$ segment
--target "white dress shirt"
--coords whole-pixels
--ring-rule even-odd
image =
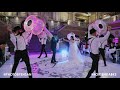
[[[104,41],[107,40],[110,34],[110,32],[108,30],[107,33],[104,37],[99,38],[94,36],[91,36],[91,39],[89,41],[90,48],[90,52],[94,54],[99,54],[99,43]]]
[[[42,45],[45,44],[46,46],[47,38],[42,38],[38,40],[40,41]]]
[[[39,41],[42,43],[40,44],[45,44],[46,46],[47,39],[47,35],[45,31],[43,31],[39,36],[38,34]]]
[[[26,45],[28,45],[28,41],[31,37],[32,36],[31,33],[25,32],[24,32],[21,37],[20,35],[15,36],[14,34],[10,34],[10,39],[13,43],[15,47],[15,50],[25,50],[26,49]],[[16,44],[16,42],[17,42],[17,43]]]
[[[79,46],[80,42],[80,39],[79,38],[76,38],[74,39],[78,41],[76,41],[78,46]]]
[[[26,41],[26,45],[28,45],[28,43],[29,43],[31,39],[33,34],[29,32],[24,32],[23,35],[24,36]]]
[[[103,49],[105,49],[105,45],[107,45],[107,40],[104,41],[99,43],[99,47]]]

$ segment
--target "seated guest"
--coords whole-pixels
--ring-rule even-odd
[[[120,49],[119,51],[120,47],[120,43],[117,43],[116,46],[117,52],[116,50],[117,54],[118,59],[120,56]]]
[[[116,49],[120,49],[120,43],[116,43]]]
[[[116,53],[116,48],[114,44],[115,43],[111,43],[109,49],[110,52],[113,60],[113,63],[117,62],[116,61],[115,55]]]

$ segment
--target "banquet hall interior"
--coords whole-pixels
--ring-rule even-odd
[[[69,68],[70,67],[72,67],[68,64],[64,64],[68,61],[69,63],[68,56],[68,50],[69,52],[68,43],[64,41],[63,41],[59,44],[59,48],[56,52],[56,57],[57,63],[51,63],[52,55],[53,54],[51,48],[51,41],[48,39],[46,43],[45,49],[47,53],[47,57],[45,57],[44,51],[42,55],[39,59],[38,57],[40,54],[42,47],[42,46],[37,35],[33,34],[32,35],[31,39],[28,45],[28,53],[30,60],[30,64],[32,72],[33,78],[85,78],[92,65],[92,60],[90,56],[90,46],[87,41],[88,39],[88,26],[93,22],[100,19],[100,20],[104,21],[107,25],[111,26],[110,36],[109,36],[105,50],[104,49],[105,53],[106,62],[107,66],[104,66],[104,62],[102,57],[100,55],[99,66],[99,73],[103,74],[105,74],[100,77],[103,78],[120,78],[120,12],[0,12],[0,78],[10,78],[10,73],[11,73],[14,62],[14,55],[15,57],[14,50],[14,44],[6,37],[9,37],[9,31],[12,31],[14,27],[22,25],[21,24],[21,22],[31,15],[34,15],[38,17],[45,22],[46,22],[46,26],[48,30],[51,34],[56,33],[59,39],[63,38],[67,38],[67,35],[72,32],[74,33],[76,37],[78,37],[80,41],[78,45],[79,50],[81,55],[82,55],[82,59],[86,62],[84,64],[80,64],[80,66],[74,68]],[[16,70],[16,73],[22,73],[22,75],[16,75],[15,78],[28,78],[28,76],[24,74],[28,72],[27,71],[26,65],[24,62],[20,61]],[[111,43],[112,45],[113,43],[115,48],[110,48]],[[68,67],[68,68],[67,68],[64,68],[63,64]],[[92,75],[91,77],[92,79],[96,76]],[[115,61],[113,61],[113,56],[115,59]]]

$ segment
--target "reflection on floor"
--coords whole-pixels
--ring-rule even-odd
[[[30,57],[30,61],[32,69],[32,72],[33,78],[85,78],[91,66],[91,58],[88,56],[83,56],[85,61],[84,65],[80,65],[80,67],[69,69],[65,69],[60,67],[56,67],[56,65],[62,62],[63,65],[65,60],[65,59],[66,58],[62,59],[60,54],[57,54],[57,61],[60,62],[55,65],[56,64],[52,64],[50,63],[51,59],[51,54],[49,54],[47,58],[44,58],[44,54],[40,59],[36,58],[38,57],[38,54],[31,54]],[[100,78],[120,78],[120,64],[109,62],[111,61],[107,61],[107,67],[105,67],[102,60],[100,60],[99,65],[99,73],[101,73],[105,74],[106,73],[110,75],[107,76],[105,76],[105,75]],[[11,59],[6,62],[0,69],[0,78],[7,78],[11,77],[8,75],[4,75],[7,73],[11,73],[11,70],[14,62],[13,57],[15,56],[11,56]],[[26,67],[24,62],[20,62],[16,71],[16,73],[27,73]],[[18,75],[20,76],[15,76],[15,78],[28,78],[28,76],[24,75]],[[91,76],[91,78],[93,78],[96,76]],[[111,75],[112,73],[115,75]],[[115,74],[115,72],[116,73],[116,77]],[[84,67],[81,67],[82,66]]]

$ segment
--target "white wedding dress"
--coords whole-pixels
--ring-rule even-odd
[[[54,67],[58,68],[57,67],[65,70],[68,69],[66,70],[70,69],[69,70],[78,68],[82,68],[80,69],[83,70],[84,64],[84,60],[81,54],[80,53],[78,46],[76,41],[72,42],[71,40],[69,43],[69,52],[67,60],[64,61],[66,62],[60,63],[58,62],[56,66]]]
[[[69,45],[69,52],[68,59],[71,64],[75,66],[79,65],[83,63],[84,63],[84,61],[82,55],[80,53],[77,43],[77,41],[71,42],[70,40]]]

